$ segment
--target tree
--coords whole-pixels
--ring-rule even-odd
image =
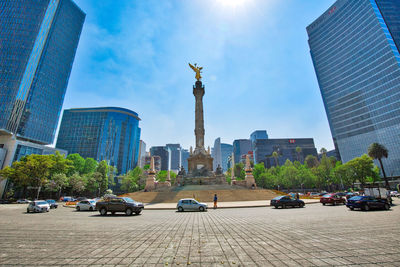
[[[386,158],[388,157],[388,151],[386,147],[385,146],[378,143],[373,143],[369,146],[368,150],[368,154],[371,158],[376,159],[379,161],[384,178],[386,187],[388,189],[390,189],[390,186],[383,166],[382,159],[383,157]]]
[[[140,187],[139,183],[141,178],[143,174],[143,170],[139,167],[134,168],[136,169],[131,170],[126,174],[122,176],[121,187],[121,189],[125,191],[126,192],[132,192],[136,191],[140,189]]]
[[[98,164],[97,161],[92,158],[86,158],[84,161],[84,165],[82,170],[82,174],[90,174],[95,172]]]
[[[73,168],[70,169],[68,175],[69,173],[69,176],[77,172],[80,174],[81,174],[85,173],[83,172],[85,164],[85,159],[78,154],[79,153],[75,153],[73,154],[69,154],[67,157],[67,159],[71,161],[72,163]]]
[[[52,175],[50,179],[46,185],[46,189],[51,192],[57,192],[58,190],[58,198],[60,197],[62,189],[64,189],[68,184],[68,179],[65,173],[57,173],[53,175]]]
[[[301,162],[301,158],[302,148],[298,146],[296,147],[297,159],[300,163]]]
[[[352,170],[349,166],[348,164],[341,164],[341,162],[337,162],[335,168],[333,169],[333,173],[332,173],[336,183],[341,185],[342,189],[343,190],[345,186],[347,187],[351,185],[353,181],[352,180],[353,175]]]
[[[275,160],[275,166],[279,166],[279,164],[278,159],[279,155],[275,150],[272,154],[272,156]]]
[[[73,163],[71,160],[67,159],[66,159],[64,155],[59,153],[59,151],[56,151],[56,153],[49,156],[54,163],[50,171],[50,172],[52,176],[56,174],[67,174],[69,170],[73,168]]]
[[[327,151],[327,149],[323,147],[320,149],[320,153],[323,155],[326,155]]]
[[[97,174],[98,172],[96,180],[100,181],[99,182],[99,193],[100,195],[105,192],[108,188],[109,182],[109,167],[106,161],[104,160],[98,164],[98,165],[96,169]]]
[[[69,179],[69,184],[71,188],[72,192],[80,193],[84,191],[86,186],[86,182],[83,176],[82,176],[77,172],[76,172],[70,176]]]
[[[372,158],[365,154],[363,156],[356,158],[353,159],[346,163],[351,169],[352,170],[353,178],[353,183],[357,180],[361,183],[361,187],[363,188],[368,177],[374,177],[376,174],[374,170],[374,164]]]
[[[243,180],[245,179],[245,175],[244,164],[241,162],[234,164],[234,176],[235,176],[237,180]]]
[[[305,159],[305,163],[307,166],[307,167],[311,169],[312,168],[317,167],[319,163],[317,157],[316,157],[312,155],[307,155]]]

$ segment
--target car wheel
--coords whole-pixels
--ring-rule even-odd
[[[105,208],[101,208],[100,210],[100,214],[104,216],[105,215],[107,214],[107,210]]]
[[[184,210],[181,206],[179,208],[178,206],[178,211],[181,212],[185,211]]]
[[[322,203],[323,206],[327,205],[325,204],[327,203]]]
[[[27,209],[27,213],[29,213],[30,212],[28,208]]]
[[[200,206],[199,209],[200,212],[203,212],[205,210],[203,206]]]
[[[369,205],[367,204],[365,204],[363,208],[364,211],[369,211],[370,209]]]
[[[142,209],[141,208],[135,211],[136,216],[137,215],[139,215],[141,213]]]
[[[91,207],[90,206],[89,211],[93,211],[93,207]]]
[[[303,208],[305,204],[304,203],[300,203],[299,207],[302,208]]]
[[[334,207],[336,204],[335,200],[332,204]]]
[[[286,204],[282,204],[282,209],[286,209]]]
[[[390,205],[386,203],[384,206],[385,211],[386,210],[389,210],[390,209]]]
[[[80,207],[78,205],[76,208],[77,211],[80,211]]]
[[[132,214],[132,209],[128,208],[129,209],[126,209],[125,213],[127,216],[131,216]],[[115,214],[115,213],[116,212],[112,213]]]
[[[274,208],[277,209],[279,207],[275,205]]]

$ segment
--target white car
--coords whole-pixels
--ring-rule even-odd
[[[27,208],[27,213],[32,212],[49,212],[50,208],[50,207],[49,203],[43,200],[38,200],[30,202]]]
[[[177,207],[178,211],[183,212],[181,211],[188,210],[193,210],[202,211],[206,211],[208,207],[206,203],[201,203],[194,199],[190,198],[191,199],[182,199],[178,201]]]
[[[400,199],[400,193],[397,191],[391,191],[390,194],[391,197],[399,197]]]
[[[86,199],[81,201],[76,204],[76,209],[77,211],[86,210],[92,211],[96,210],[96,201],[91,199]]]
[[[15,202],[18,204],[27,204],[31,202],[30,200],[26,199],[19,199]]]

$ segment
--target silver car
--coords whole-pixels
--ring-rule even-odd
[[[187,210],[206,211],[208,207],[206,203],[201,203],[196,200],[192,198],[187,198],[189,199],[182,199],[178,201],[177,208],[180,212]]]
[[[92,211],[96,210],[96,201],[95,201],[91,199],[86,199],[81,201],[76,204],[76,209],[77,211],[86,210]]]
[[[30,202],[27,208],[27,213],[32,212],[49,212],[50,208],[50,207],[49,203],[43,200],[38,200]]]

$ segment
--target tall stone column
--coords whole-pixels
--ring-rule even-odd
[[[205,133],[204,126],[203,103],[203,97],[205,93],[204,85],[203,87],[201,81],[196,81],[195,86],[193,86],[193,93],[195,97],[195,129],[194,131],[196,139],[196,145],[194,153],[197,154],[200,152],[205,152],[204,145],[204,137]]]

